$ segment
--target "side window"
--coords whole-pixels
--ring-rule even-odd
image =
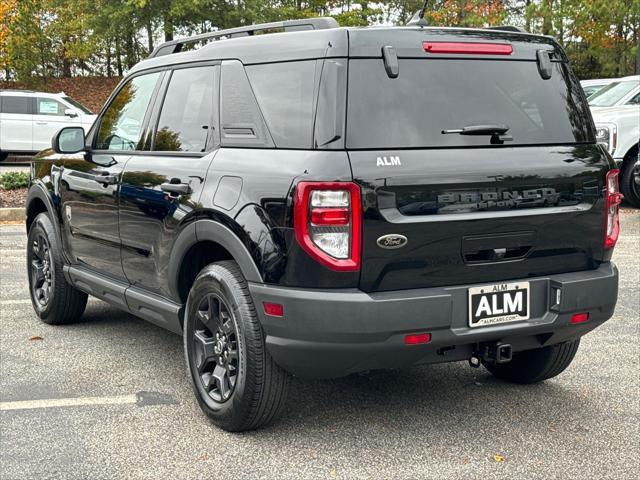
[[[640,92],[638,93],[628,101],[627,102],[628,105],[639,105],[640,103]]]
[[[1,108],[1,113],[16,114],[31,114],[30,102],[31,104],[31,97],[17,96],[0,96]]]
[[[315,61],[308,61],[277,63],[251,66],[247,66],[246,70],[258,103],[267,123],[270,132],[276,145],[285,148],[312,148],[314,84],[316,65]]]
[[[204,67],[179,69],[174,71],[167,89],[158,122],[153,150],[166,151],[204,152],[209,138],[213,133],[214,89],[214,67]]]
[[[223,146],[244,147],[273,148],[274,144],[264,121],[242,63],[236,60],[229,60],[222,63],[220,86],[220,106],[221,142]]]
[[[135,150],[141,137],[143,123],[148,106],[160,73],[158,72],[133,78],[123,86],[101,117],[100,124],[95,144],[95,148],[99,150]]]
[[[64,116],[65,106],[59,102],[53,99],[45,98],[37,98],[36,103],[36,114],[41,115],[49,115]]]

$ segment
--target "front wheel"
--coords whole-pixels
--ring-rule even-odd
[[[184,346],[187,365],[197,399],[204,413],[218,426],[228,431],[240,431],[256,429],[269,423],[278,416],[284,406],[289,378],[288,374],[275,363],[266,350],[264,335],[246,282],[236,263],[231,260],[208,265],[198,275],[190,291],[187,303],[184,327]]]
[[[33,307],[36,313],[43,322],[54,325],[71,323],[79,319],[85,310],[88,295],[76,289],[64,279],[62,254],[53,225],[47,214],[41,213],[34,220],[29,229],[27,244],[27,264],[30,295]]]
[[[515,383],[528,384],[540,382],[558,375],[566,369],[572,361],[578,349],[581,340],[579,339],[573,341],[532,350],[515,353],[512,359],[509,363],[501,364],[494,364],[484,363],[486,369],[499,379]]]

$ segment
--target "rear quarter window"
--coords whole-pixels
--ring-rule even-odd
[[[584,101],[580,85],[569,73],[565,64],[553,62],[553,76],[546,81],[540,77],[536,61],[524,61],[448,59],[400,59],[398,78],[389,78],[381,59],[356,59],[349,62],[347,137],[347,148],[397,149],[402,148],[484,146],[490,145],[488,136],[466,136],[454,134],[443,135],[442,130],[457,129],[472,125],[495,124],[506,124],[514,140],[504,145],[581,143],[594,141],[588,107]]]
[[[314,98],[314,86],[317,61],[307,61],[265,64],[261,65],[247,66],[246,71],[257,100],[275,144],[280,148],[293,148],[308,149],[312,147]]]

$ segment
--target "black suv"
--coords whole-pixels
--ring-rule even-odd
[[[367,370],[466,360],[507,381],[530,383],[556,376],[572,362],[582,336],[613,316],[619,276],[610,258],[619,233],[617,173],[611,158],[595,140],[593,123],[585,98],[561,48],[553,39],[508,29],[473,29],[428,27],[340,28],[330,19],[309,19],[235,29],[164,44],[129,73],[107,102],[86,138],[81,128],[63,128],[53,140],[53,149],[38,154],[33,163],[27,210],[29,280],[33,306],[44,323],[65,324],[81,317],[89,294],[183,336],[187,364],[201,409],[220,427],[232,431],[256,428],[272,420],[283,407],[289,375],[329,379]]]

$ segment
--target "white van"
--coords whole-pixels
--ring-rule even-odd
[[[23,90],[0,90],[0,161],[4,160],[9,153],[33,153],[50,147],[52,137],[62,128],[68,126],[82,126],[84,130],[88,131],[96,117],[90,110],[64,93],[48,93]]]

